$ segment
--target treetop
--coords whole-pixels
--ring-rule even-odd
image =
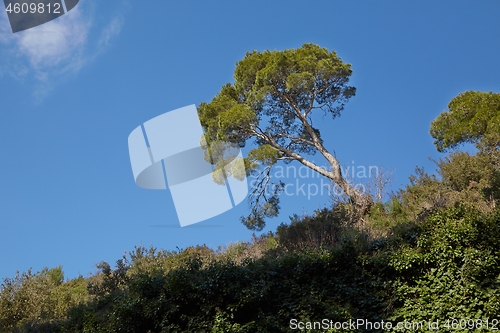
[[[466,91],[453,98],[448,105],[448,110],[441,113],[431,124],[430,133],[435,140],[434,143],[438,151],[442,152],[448,149],[453,149],[464,143],[478,143],[500,134],[500,94],[490,92],[470,91]]]

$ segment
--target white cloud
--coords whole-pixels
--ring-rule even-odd
[[[32,77],[36,80],[34,95],[39,98],[47,94],[57,79],[71,73],[75,74],[86,64],[90,62],[100,54],[120,32],[124,23],[123,15],[119,14],[110,19],[110,23],[100,31],[96,31],[98,38],[92,38],[92,30],[97,30],[91,14],[98,3],[91,3],[82,1],[73,10],[54,20],[33,28],[13,34],[5,11],[0,11],[0,42],[1,50],[0,75],[5,74],[20,80]],[[92,43],[93,39],[98,41]]]
[[[10,60],[8,66],[14,69],[21,67],[27,67],[34,71],[35,77],[46,78],[46,75],[40,75],[52,71],[59,72],[74,61],[78,62],[83,55],[91,24],[90,20],[83,16],[79,5],[73,9],[73,10],[57,19],[36,27],[13,34],[12,35],[6,14],[0,16],[0,42],[6,46],[6,54],[2,54],[2,58]],[[27,66],[19,66],[20,62]],[[13,75],[12,70],[8,71]]]
[[[17,51],[21,55],[26,57],[33,68],[37,70],[45,70],[59,66],[65,62],[75,60],[81,56],[86,43],[91,23],[83,18],[77,6],[74,10],[56,20],[49,22],[45,24],[19,33],[16,42]]]

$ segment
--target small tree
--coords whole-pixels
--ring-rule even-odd
[[[435,140],[434,142],[438,151],[442,152],[448,149],[453,149],[464,143],[474,143],[479,150],[492,152],[500,149],[500,94],[491,92],[467,91],[453,98],[448,105],[449,110],[441,113],[431,124],[430,133]]]
[[[459,203],[471,205],[484,212],[490,211],[496,207],[500,199],[500,94],[474,91],[466,91],[453,98],[448,105],[449,110],[442,112],[431,124],[430,133],[439,152],[452,151],[449,155],[436,162],[441,180],[434,176],[430,176],[421,169],[417,169],[417,176],[410,177],[411,183],[405,192],[406,203],[413,207],[422,208],[449,207]],[[479,151],[475,154],[455,150],[464,143],[473,143]]]
[[[259,180],[250,194],[251,212],[248,217],[242,218],[242,222],[250,229],[260,230],[265,226],[264,218],[276,216],[279,210],[279,195],[284,184],[271,182],[271,169],[279,161],[289,162],[297,161],[338,184],[356,206],[359,213],[364,215],[370,208],[373,201],[372,197],[356,189],[343,177],[339,161],[325,146],[318,129],[313,126],[311,115],[315,111],[320,110],[334,118],[339,116],[349,98],[355,95],[355,88],[347,84],[352,73],[350,64],[344,63],[335,53],[313,44],[305,44],[300,48],[281,51],[248,52],[244,58],[237,63],[234,75],[235,82],[226,84],[210,103],[201,103],[198,111],[201,123],[206,132],[205,139],[210,148],[216,142],[225,142],[244,146],[247,141],[254,139],[257,147],[250,151],[245,161],[245,168],[247,175],[256,174]],[[325,169],[306,158],[303,154],[313,154],[318,152],[327,160],[331,168]],[[232,175],[236,177],[243,175],[241,170],[231,170]],[[223,158],[213,164],[225,163]]]

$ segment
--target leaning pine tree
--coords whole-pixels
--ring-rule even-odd
[[[234,76],[234,84],[226,84],[210,103],[201,103],[198,110],[201,123],[205,131],[205,139],[209,147],[226,147],[227,143],[238,144],[241,148],[249,140],[254,140],[256,146],[244,160],[245,173],[257,175],[257,184],[250,194],[251,213],[241,221],[250,229],[261,230],[265,225],[264,218],[276,216],[279,210],[279,196],[284,184],[271,182],[271,170],[278,161],[290,162],[297,161],[333,181],[341,188],[355,206],[360,215],[366,214],[372,205],[373,201],[372,197],[355,188],[342,175],[340,164],[336,157],[326,149],[318,129],[312,125],[312,112],[319,110],[335,118],[339,116],[349,98],[355,95],[355,88],[347,84],[352,73],[350,64],[344,63],[335,53],[313,44],[304,44],[301,48],[282,51],[248,52],[244,58],[237,63]],[[328,162],[331,168],[326,169],[303,157],[319,152]],[[237,178],[242,176],[242,171],[235,168],[231,171],[224,170]],[[220,159],[219,163],[224,163],[224,159]],[[219,156],[225,155],[219,151]]]

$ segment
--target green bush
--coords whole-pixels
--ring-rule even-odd
[[[64,281],[61,267],[33,274],[29,271],[5,280],[0,289],[0,332],[100,332],[289,332],[290,319],[316,321],[326,318],[335,322],[361,318],[372,321],[431,321],[449,318],[492,319],[500,313],[500,211],[489,214],[465,205],[431,211],[417,220],[410,221],[402,201],[394,199],[385,205],[375,206],[373,215],[391,222],[390,231],[385,237],[373,239],[365,231],[365,227],[341,220],[337,212],[324,210],[303,218],[295,217],[289,226],[281,225],[276,233],[254,237],[252,241],[230,245],[215,252],[205,246],[192,247],[174,252],[139,247],[127,257],[117,261],[115,268],[104,262],[98,265],[99,272],[91,277]],[[454,330],[442,328],[441,332]]]
[[[485,215],[474,209],[468,209],[463,206],[456,207],[437,212],[417,227],[418,235],[413,243],[402,243],[381,251],[387,260],[391,273],[385,276],[392,276],[391,287],[393,295],[392,301],[394,309],[389,319],[396,321],[431,321],[451,318],[476,319],[495,319],[500,311],[500,214]]]

